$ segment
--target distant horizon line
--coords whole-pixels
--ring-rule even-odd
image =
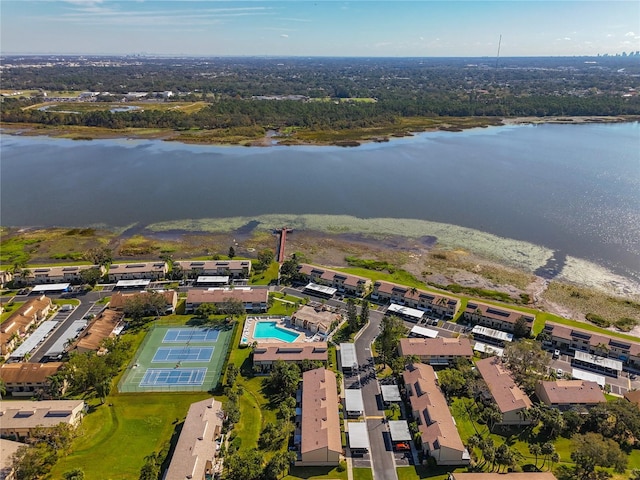
[[[171,54],[149,53],[49,53],[0,52],[0,57],[19,56],[62,56],[85,57],[116,57],[165,58],[366,58],[379,59],[402,58],[406,59],[413,58],[436,58],[443,59],[447,58],[462,59],[494,59],[497,57],[491,55],[475,56],[454,55],[430,56],[377,56],[355,55],[282,55],[252,54],[236,55],[214,54]],[[519,55],[501,56],[500,59],[517,58],[600,58],[605,57],[632,58],[640,55],[640,51],[632,51],[623,55],[622,53],[608,54],[610,53],[586,55]]]

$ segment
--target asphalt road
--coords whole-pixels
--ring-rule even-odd
[[[387,424],[382,422],[384,414],[379,384],[375,376],[375,367],[370,348],[372,343],[380,331],[380,327],[383,316],[381,311],[370,310],[369,323],[360,333],[355,342],[357,358],[361,368],[360,379],[370,442],[370,454],[372,462],[372,470],[374,479],[383,480],[392,480],[397,479],[394,456],[391,446]]]

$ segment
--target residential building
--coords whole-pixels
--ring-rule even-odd
[[[516,322],[521,318],[525,320],[524,324],[529,335],[535,320],[535,316],[511,309],[505,307],[486,304],[474,301],[469,301],[463,314],[463,318],[468,322],[503,331],[513,333]]]
[[[48,396],[50,385],[50,381],[49,377],[57,373],[64,364],[60,362],[40,363],[28,363],[21,362],[17,363],[5,363],[0,366],[0,378],[4,382],[7,394],[16,397],[32,397],[38,395]],[[64,384],[62,389],[63,393],[67,384]]]
[[[270,372],[275,362],[279,360],[289,363],[294,363],[300,365],[304,362],[322,362],[325,366],[328,361],[328,346],[326,342],[309,342],[307,343],[295,342],[291,344],[277,343],[258,343],[253,352],[253,369],[263,373]]]
[[[125,292],[115,291],[112,295],[108,307],[114,310],[123,311],[126,305],[127,300],[133,298],[142,297],[150,293],[146,291],[136,292]],[[166,290],[155,292],[163,297],[165,301],[165,307],[162,313],[166,314],[170,314],[174,312],[178,301],[178,296],[176,290]],[[149,313],[156,313],[154,312],[146,312]]]
[[[465,358],[470,360],[473,356],[473,352],[471,344],[468,338],[464,337],[453,338],[438,337],[434,338],[401,338],[399,344],[399,356],[417,355],[421,362],[432,365],[450,365],[459,358]]]
[[[308,264],[300,264],[298,268],[298,273],[302,275],[311,282],[321,285],[325,285],[337,289],[338,292],[354,296],[363,297],[368,293],[371,282],[368,278],[362,277]]]
[[[123,280],[134,280],[138,279],[157,280],[164,279],[168,271],[168,266],[166,262],[147,262],[145,263],[117,264],[111,264],[109,268],[108,277],[109,282],[117,282]]]
[[[496,404],[499,410],[502,415],[502,419],[497,423],[503,425],[527,425],[531,424],[525,413],[533,405],[528,396],[517,386],[511,374],[506,368],[499,357],[489,357],[476,362],[475,366],[488,387],[490,396]]]
[[[469,465],[471,456],[462,441],[444,396],[438,387],[437,378],[432,367],[421,363],[415,363],[406,367],[403,373],[405,388],[411,407],[412,415],[418,425],[423,452],[433,458],[438,465]]]
[[[85,330],[79,336],[70,350],[82,353],[93,351],[103,355],[106,351],[102,345],[104,339],[116,336],[121,331],[124,325],[124,314],[118,311],[106,309],[91,321]]]
[[[15,348],[18,342],[25,339],[29,334],[30,328],[37,325],[45,319],[53,307],[52,300],[44,295],[28,300],[22,305],[6,320],[0,326],[0,353],[4,356],[12,352]]]
[[[13,465],[13,457],[19,448],[29,446],[26,444],[5,439],[0,439],[0,480],[15,480],[15,473]]]
[[[600,387],[596,382],[580,380],[558,380],[556,381],[539,381],[536,386],[535,392],[539,400],[548,406],[554,407],[564,411],[574,408],[578,409],[590,408],[600,403],[607,401]]]
[[[0,416],[2,420],[0,424],[0,436],[22,440],[30,437],[32,430],[37,427],[50,428],[62,423],[77,426],[81,420],[85,409],[85,402],[81,400],[57,400],[39,401],[17,400],[15,401],[0,401]]]
[[[381,303],[393,303],[424,311],[424,312],[433,313],[446,318],[453,318],[457,311],[460,301],[456,298],[442,294],[438,294],[406,286],[396,284],[380,280],[373,283],[373,290],[371,294],[371,299]]]
[[[185,480],[190,479],[203,480],[215,478],[213,474],[220,471],[216,467],[216,440],[220,438],[224,416],[221,403],[212,398],[191,404],[183,425],[167,471],[163,480]]]
[[[209,261],[177,261],[173,263],[173,268],[182,270],[187,277],[192,278],[196,278],[199,276],[229,276],[235,279],[244,278],[248,278],[251,273],[251,261],[247,260],[213,260]]]
[[[42,267],[35,268],[28,270],[29,275],[25,276],[21,274],[17,276],[18,282],[23,285],[40,285],[45,284],[68,283],[78,284],[82,282],[81,272],[92,269],[99,269],[103,276],[105,272],[105,267],[96,265],[78,265],[76,266],[64,266]]]
[[[331,330],[332,325],[336,325],[340,323],[342,316],[341,314],[330,311],[327,307],[321,306],[315,308],[307,305],[303,305],[291,316],[291,320],[297,327],[305,329],[315,333],[328,334]]]
[[[640,390],[632,390],[634,391],[629,391],[624,394],[624,398],[629,401],[638,405],[639,409],[640,407]]]
[[[571,327],[551,322],[546,322],[543,332],[546,338],[542,341],[544,347],[551,350],[557,349],[566,353],[584,352],[593,355],[617,360],[622,362],[624,370],[640,371],[640,342],[636,342],[601,333]]]
[[[219,306],[229,301],[238,301],[242,303],[246,311],[256,313],[268,311],[268,288],[260,288],[238,287],[236,288],[214,288],[205,290],[197,289],[189,289],[186,301],[186,312],[194,312],[202,303],[207,303]]]
[[[300,460],[295,464],[301,466],[335,466],[339,464],[342,452],[341,432],[338,408],[339,403],[336,376],[332,371],[322,368],[306,371],[302,376],[301,413],[300,427],[301,431],[300,450]]]

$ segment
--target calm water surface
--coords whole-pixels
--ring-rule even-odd
[[[454,224],[549,247],[561,255],[570,255],[590,260],[619,272],[640,278],[640,127],[638,123],[616,124],[514,126],[472,130],[460,133],[438,132],[350,149],[334,147],[285,147],[261,148],[194,146],[156,141],[107,140],[86,142],[35,137],[1,136],[0,210],[2,226],[78,226],[96,224],[119,226],[192,218],[215,218],[272,214],[335,214],[361,217],[413,218]]]

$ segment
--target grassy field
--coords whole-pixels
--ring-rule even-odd
[[[263,272],[259,274],[255,274],[251,277],[250,282],[251,285],[269,285],[272,281],[276,281],[278,277],[279,268],[279,264],[276,262],[272,262],[268,269]]]
[[[368,468],[353,468],[353,479],[356,480],[373,480],[373,478],[372,469]]]
[[[338,468],[324,467],[293,467],[290,471],[288,475],[283,478],[283,480],[347,480],[347,473],[346,468],[343,472],[338,471]]]
[[[86,416],[80,429],[80,435],[74,441],[71,454],[61,459],[53,468],[51,478],[55,479],[62,478],[62,473],[73,468],[80,468],[84,471],[86,480],[134,480],[138,478],[146,455],[159,451],[170,440],[178,424],[183,421],[191,403],[202,400],[210,396],[205,393],[154,393],[152,394],[117,394],[109,396],[105,404],[98,406]]]
[[[0,247],[0,268],[12,267],[14,263],[29,263],[29,268],[43,265],[50,266],[54,265],[87,264],[83,259],[83,253],[91,248],[107,245],[115,236],[114,232],[100,231],[91,228],[77,229],[36,229],[18,232],[14,229],[3,228],[1,232]]]
[[[589,313],[594,313],[613,323],[623,317],[631,318],[640,321],[640,302],[603,295],[597,290],[565,284],[557,282],[551,282],[542,296],[547,300],[567,306],[585,315]]]
[[[25,303],[26,302],[14,302],[10,304],[12,305],[5,305],[5,311],[0,314],[0,323],[4,322],[7,319],[16,312],[17,309]]]
[[[398,467],[396,470],[398,476],[398,480],[416,480],[420,479],[441,480],[448,480],[448,473],[453,472],[465,472],[467,468],[439,467],[413,466],[409,466],[405,467]]]
[[[138,110],[131,111],[143,111],[145,110],[154,111],[158,110],[163,111],[180,111],[188,114],[197,112],[209,104],[205,102],[200,101],[198,102],[128,102],[124,103],[86,102],[59,102],[61,103],[50,102],[42,103],[25,107],[25,110],[44,107],[48,107],[47,111],[51,112],[62,111],[60,112],[71,111],[83,113],[85,112],[106,111],[116,108],[138,107]],[[70,97],[74,95],[58,95]]]

